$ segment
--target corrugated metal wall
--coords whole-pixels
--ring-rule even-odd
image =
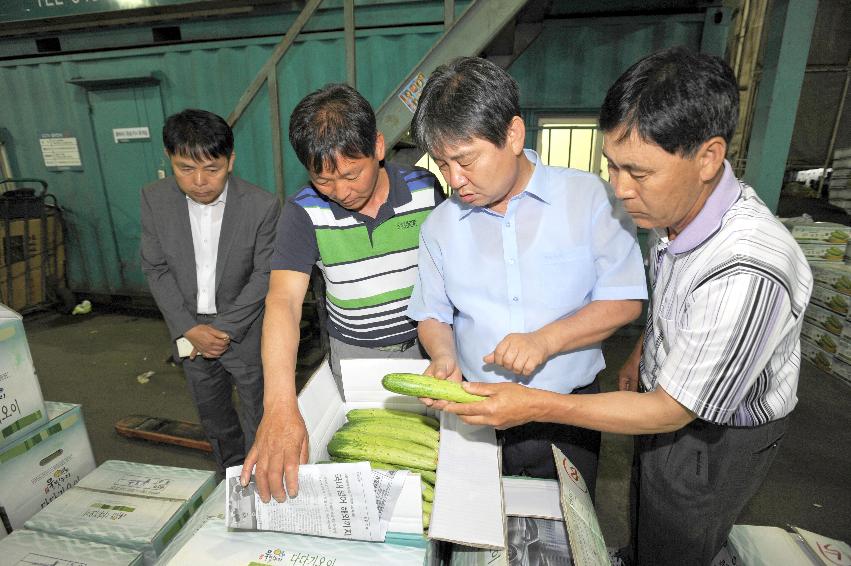
[[[115,223],[107,212],[111,208],[138,221],[139,191],[117,192],[105,185],[99,168],[86,91],[68,80],[152,76],[159,78],[163,110],[166,116],[187,107],[200,107],[226,116],[235,106],[241,94],[268,58],[277,41],[267,39],[226,42],[11,62],[0,65],[0,83],[5,103],[0,104],[0,124],[8,130],[8,148],[15,157],[15,172],[20,176],[45,178],[65,210],[69,228],[68,275],[72,290],[125,295],[148,294],[139,274],[138,254],[121,254],[115,241],[128,235],[115,232]],[[359,89],[376,108],[434,42],[443,29],[433,26],[413,28],[378,30],[357,39]],[[345,82],[345,61],[342,35],[333,33],[313,34],[295,44],[278,66],[282,126],[286,136],[289,113],[304,95],[329,82]],[[263,88],[235,127],[237,161],[236,174],[274,192],[268,96]],[[69,132],[78,139],[84,171],[51,172],[45,168],[38,144],[39,132]],[[284,162],[287,192],[294,192],[307,178],[287,143]],[[151,168],[149,177],[135,180],[137,188],[156,179],[156,169]],[[151,132],[152,137],[159,137],[160,132]]]
[[[18,175],[45,178],[68,215],[68,281],[74,291],[140,296],[149,293],[138,272],[138,257],[119,244],[125,238],[138,237],[138,187],[157,178],[153,169],[148,178],[133,179],[133,190],[115,191],[104,182],[85,89],[67,82],[71,80],[149,76],[157,77],[165,116],[187,107],[201,107],[226,116],[275,46],[276,40],[267,38],[202,43],[4,62],[0,63],[0,128],[7,129],[6,141]],[[636,59],[658,48],[681,43],[699,49],[705,24],[702,13],[629,18],[584,18],[547,21],[541,37],[509,69],[521,85],[523,111],[531,127],[543,113],[595,113],[610,83]],[[380,28],[357,33],[358,88],[376,108],[441,35],[442,28],[433,24],[398,28]],[[345,80],[345,56],[342,33],[327,32],[302,35],[279,64],[280,109],[284,136],[291,108],[306,94],[328,82]],[[264,88],[236,126],[237,175],[274,191],[268,99]],[[84,171],[49,172],[45,168],[38,145],[39,132],[70,132],[78,139]],[[293,193],[307,178],[287,142],[284,161],[286,191]],[[159,138],[160,131],[151,131],[152,138]]]

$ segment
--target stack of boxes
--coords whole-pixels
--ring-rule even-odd
[[[831,178],[828,187],[828,196],[830,204],[843,208],[846,212],[851,213],[851,147],[834,150]]]
[[[27,342],[21,316],[0,303],[0,478],[0,562],[19,564],[96,564],[124,566],[151,565],[214,488],[214,472],[114,461],[107,461],[95,470],[95,461],[79,404],[44,402]]]
[[[847,261],[845,250],[851,237],[851,227],[830,223],[812,223],[791,226],[791,233],[803,250],[812,270],[814,281],[812,296],[806,311],[804,324],[802,329],[801,354],[820,368],[851,384],[851,265]]]
[[[34,514],[70,488],[96,467],[79,404],[44,402],[33,364],[20,315],[0,304],[0,476],[4,479],[0,484],[0,540],[12,531],[21,527]]]

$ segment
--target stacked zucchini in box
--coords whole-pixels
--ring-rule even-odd
[[[348,421],[335,433],[328,445],[328,451],[333,462],[352,462],[369,461],[373,468],[392,470],[404,469],[421,475],[423,484],[423,525],[428,528],[434,492],[436,474],[439,438],[439,424],[436,419],[423,415],[405,411],[384,409],[352,409],[347,414]]]

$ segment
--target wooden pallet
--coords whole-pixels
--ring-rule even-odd
[[[136,438],[164,444],[172,444],[211,453],[212,448],[204,433],[200,424],[143,415],[129,415],[115,423],[115,428],[118,434],[130,438]]]

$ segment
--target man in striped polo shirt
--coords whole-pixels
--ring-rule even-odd
[[[796,402],[800,357],[800,330],[813,279],[800,248],[750,187],[736,179],[725,156],[738,117],[738,88],[731,68],[718,58],[675,47],[652,55],[631,66],[611,87],[601,109],[600,123],[613,188],[638,226],[652,229],[650,255],[651,307],[645,333],[619,374],[620,391],[592,396],[557,395],[512,385],[469,384],[469,392],[491,396],[479,404],[446,406],[469,422],[503,427],[537,420],[567,423],[603,431],[635,435],[634,483],[637,487],[632,532],[632,556],[642,565],[707,565],[718,553],[741,509],[758,490],[776,454]]]
[[[262,352],[265,379],[264,412],[255,443],[244,464],[241,483],[246,484],[255,463],[257,488],[264,502],[271,496],[280,501],[285,497],[281,474],[285,475],[287,494],[297,494],[297,466],[307,461],[308,438],[297,404],[295,377],[301,310],[313,265],[320,267],[326,286],[327,326],[330,338],[332,372],[341,386],[340,358],[422,358],[415,323],[405,315],[417,273],[417,254],[420,226],[435,206],[445,199],[442,188],[435,176],[425,169],[384,163],[385,148],[383,135],[376,129],[376,117],[368,102],[355,89],[343,84],[331,84],[303,98],[290,117],[289,138],[298,158],[307,170],[311,183],[287,200],[279,220],[263,329]]]

